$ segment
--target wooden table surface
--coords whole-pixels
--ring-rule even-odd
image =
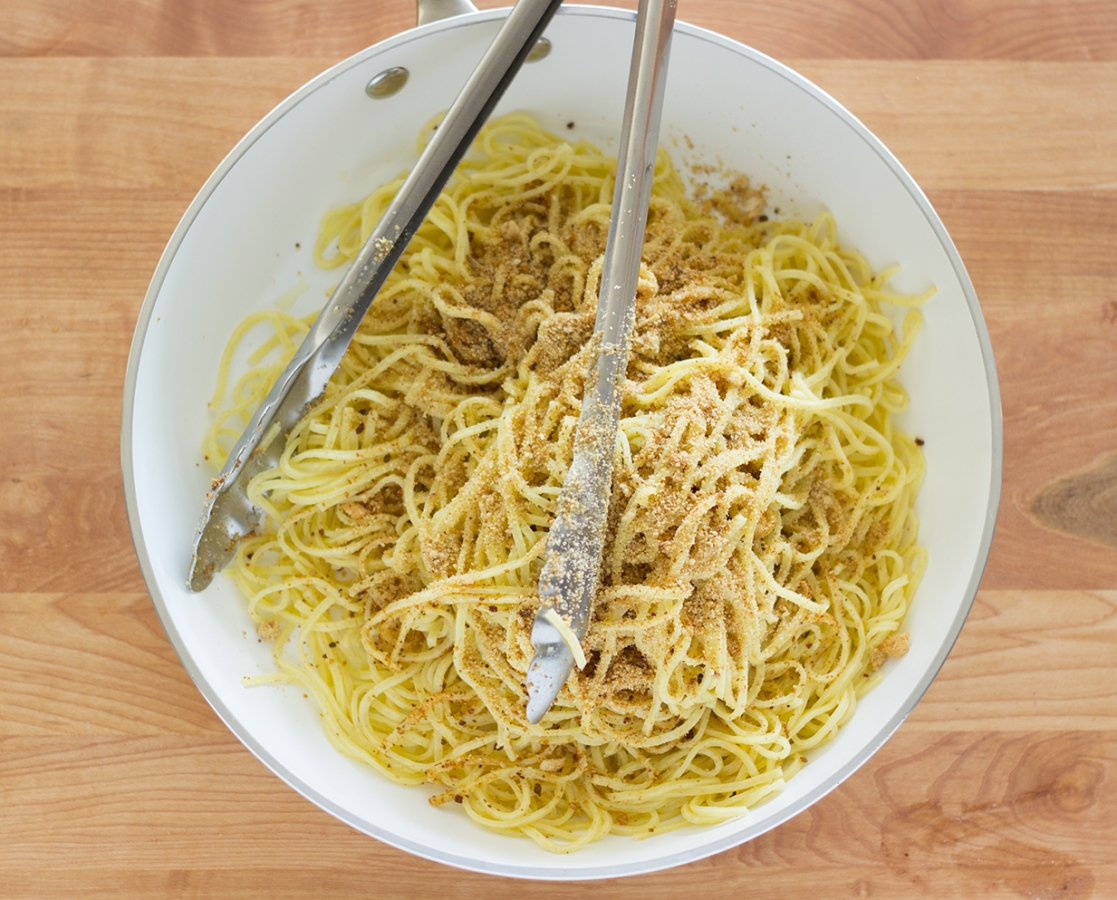
[[[234,143],[276,103],[325,67],[414,23],[412,0],[5,0],[0,5],[0,713],[0,897],[225,897],[522,898],[524,883],[464,873],[411,857],[349,829],[298,796],[264,768],[218,721],[175,656],[145,591],[130,539],[120,473],[119,426],[126,358],[136,319],[158,257],[191,198]],[[900,731],[847,783],[795,819],[744,846],[675,870],[614,882],[529,888],[538,897],[672,898],[697,889],[708,900],[734,896],[1117,898],[1117,205],[1117,3],[1104,0],[680,0],[679,18],[723,32],[790,64],[840,100],[896,153],[939,210],[971,273],[990,329],[1001,381],[1005,442],[1003,498],[992,553],[974,609],[940,676]]]

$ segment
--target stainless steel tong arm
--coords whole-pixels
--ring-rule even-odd
[[[600,285],[594,335],[595,351],[584,392],[575,440],[573,461],[562,488],[555,517],[547,536],[546,556],[539,583],[541,606],[531,631],[535,655],[529,667],[527,717],[533,724],[542,718],[569,677],[589,623],[593,599],[599,583],[617,439],[622,385],[627,367],[629,340],[635,316],[635,299],[655,166],[663,98],[676,0],[640,0],[610,221]]]
[[[430,141],[403,186],[350,267],[298,350],[253,416],[207,496],[206,508],[196,533],[188,584],[193,591],[203,590],[234,555],[237,542],[258,524],[260,513],[246,494],[247,483],[257,474],[278,463],[286,437],[321,393],[338,365],[369,306],[464,154],[560,5],[561,0],[519,0]]]

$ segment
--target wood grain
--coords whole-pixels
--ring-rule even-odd
[[[1108,546],[1117,546],[1117,456],[1106,456],[1096,465],[1047,485],[1037,496],[1030,511],[1040,525]]]
[[[986,733],[899,733],[872,762],[826,799],[785,825],[741,847],[700,862],[648,876],[584,885],[545,883],[538,889],[546,898],[579,898],[592,894],[674,900],[697,881],[711,900],[738,897],[746,884],[753,896],[783,895],[791,877],[796,889],[835,898],[874,896],[1031,897],[1105,897],[1117,874],[1109,839],[1117,825],[1117,737],[1112,732]],[[293,794],[236,745],[221,737],[58,739],[48,751],[26,738],[8,738],[0,771],[0,799],[27,824],[19,831],[1,831],[6,861],[0,879],[5,897],[209,896],[297,898],[323,888],[347,897],[375,888],[375,897],[391,900],[437,895],[453,898],[522,898],[523,883],[446,870],[358,835]],[[56,861],[47,871],[40,864],[46,853]]]
[[[0,96],[0,112],[10,139],[0,145],[0,188],[133,188],[197,190],[239,138],[282,99],[333,63],[334,59],[175,59],[0,59],[0,83],[23,84],[23,89]],[[1088,63],[978,61],[948,62],[792,60],[793,65],[848,107],[889,146],[925,190],[1117,190],[1117,63]],[[174,104],[152,103],[153,96],[174,97]]]
[[[0,596],[0,678],[8,687],[0,698],[0,736],[66,735],[97,736],[191,734],[225,731],[192,684],[167,639],[146,593],[67,594],[57,595],[41,593]]]
[[[1105,0],[1041,0],[1023,5],[1015,0],[897,0],[887,3],[870,0],[726,0],[711,2],[682,1],[679,18],[731,35],[777,58],[876,59],[992,59],[1094,61],[1117,59],[1117,8]],[[280,55],[345,57],[415,24],[414,3],[382,0],[237,0],[221,3],[205,0],[10,0],[4,5],[8,26],[0,36],[0,56],[267,56]],[[505,7],[508,0],[479,0],[480,8]],[[606,5],[635,8],[635,0],[616,0]]]
[[[1111,586],[1117,566],[1117,549],[1085,543],[1074,536],[1046,529],[1032,513],[1033,503],[1046,486],[1094,465],[1117,446],[1117,397],[1104,386],[1117,383],[1117,324],[1111,311],[1117,280],[1117,192],[1059,191],[955,191],[930,193],[971,274],[990,332],[1000,378],[1005,446],[1003,497],[993,549],[983,584],[991,588],[1103,588]]]
[[[520,899],[524,884],[449,870],[353,832],[288,789],[232,737],[194,687],[163,633],[138,571],[124,509],[119,457],[120,407],[131,333],[152,272],[180,216],[212,170],[247,130],[285,96],[332,63],[413,23],[411,0],[6,0],[0,13],[0,396],[0,896],[6,898],[370,896]],[[946,665],[908,721],[863,769],[804,814],[739,849],[653,876],[590,885],[539,884],[540,897],[674,898],[700,887],[712,899],[810,892],[826,897],[1117,898],[1117,548],[1102,539],[1114,522],[1109,490],[1117,426],[1117,4],[1103,0],[787,0],[682,0],[680,17],[746,42],[792,65],[839,99],[889,145],[922,185],[949,228],[974,281],[990,331],[1001,382],[1005,444],[1003,500],[989,565],[975,607]]]
[[[1061,733],[1100,730],[1117,732],[1117,681],[1111,674],[1117,667],[1117,594],[1109,592],[1032,591],[989,591],[980,592],[965,628],[945,666],[903,728],[907,731],[1001,732],[1020,731]],[[1056,676],[1049,661],[1058,661]]]

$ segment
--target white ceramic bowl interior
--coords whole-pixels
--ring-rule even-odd
[[[338,276],[316,271],[310,256],[319,216],[332,206],[357,198],[414,163],[416,134],[431,115],[448,107],[506,14],[491,11],[427,25],[370,48],[324,73],[283,102],[240,142],[205,185],[182,219],[156,271],[139,320],[128,368],[124,407],[122,453],[129,516],[142,572],[167,632],[198,687],[232,731],[274,772],[313,802],[359,830],[421,856],[473,870],[527,878],[585,879],[647,872],[697,859],[753,838],[806,808],[850,775],[883,743],[915,705],[948,654],[971,605],[989,548],[999,495],[1001,455],[999,398],[989,341],[971,283],[944,227],[923,194],[892,155],[848,111],[797,74],[749,48],[699,28],[678,24],[672,50],[662,138],[681,167],[702,162],[732,167],[765,184],[781,213],[811,216],[825,205],[835,214],[844,240],[866,254],[875,266],[902,265],[896,285],[916,292],[935,285],[922,333],[900,373],[912,401],[902,425],[926,441],[927,475],[917,506],[930,564],[906,624],[913,637],[908,655],[888,663],[886,676],[832,743],[816,752],[777,798],[722,826],[684,829],[641,842],[611,837],[568,857],[551,856],[529,841],[498,836],[471,824],[459,807],[433,808],[425,790],[395,786],[330,747],[312,703],[291,687],[242,687],[241,676],[271,670],[270,647],[258,641],[238,592],[221,576],[199,596],[185,589],[192,537],[211,475],[199,451],[218,362],[229,334],[247,313],[300,293],[293,310],[313,312]],[[551,55],[525,66],[496,111],[527,110],[555,132],[584,136],[614,150],[623,104],[635,14],[600,8],[563,8],[548,29]],[[396,65],[411,71],[406,88],[388,99],[371,100],[364,87],[375,74]]]

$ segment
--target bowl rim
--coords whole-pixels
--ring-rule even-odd
[[[973,284],[951,237],[926,195],[891,151],[842,104],[796,71],[749,46],[708,29],[677,20],[674,31],[730,51],[764,67],[814,97],[846,123],[891,170],[918,206],[947,256],[964,295],[979,344],[988,393],[991,445],[989,501],[976,559],[959,609],[930,665],[903,707],[825,784],[792,803],[777,816],[698,847],[643,861],[582,870],[576,865],[521,866],[484,862],[416,843],[351,814],[302,781],[244,729],[201,674],[172,619],[146,546],[140,522],[133,456],[135,397],[140,359],[158,295],[179,248],[206,202],[244,153],[285,114],[329,81],[382,53],[422,39],[431,34],[506,17],[508,7],[468,13],[410,29],[371,46],[326,69],[283,100],[242,137],[211,174],[183,214],[159,260],[143,301],[130,348],[124,382],[121,427],[121,464],[127,515],[133,544],[148,593],[168,637],[191,679],[223,723],[254,756],[290,787],[328,813],[358,831],[416,856],[468,871],[529,880],[580,881],[647,874],[702,859],[752,840],[803,812],[853,775],[891,736],[911,712],[934,680],[954,645],[973,604],[989,555],[1002,491],[1003,433],[999,385],[991,342]],[[592,5],[563,6],[556,13],[560,16],[635,20],[635,11]]]

